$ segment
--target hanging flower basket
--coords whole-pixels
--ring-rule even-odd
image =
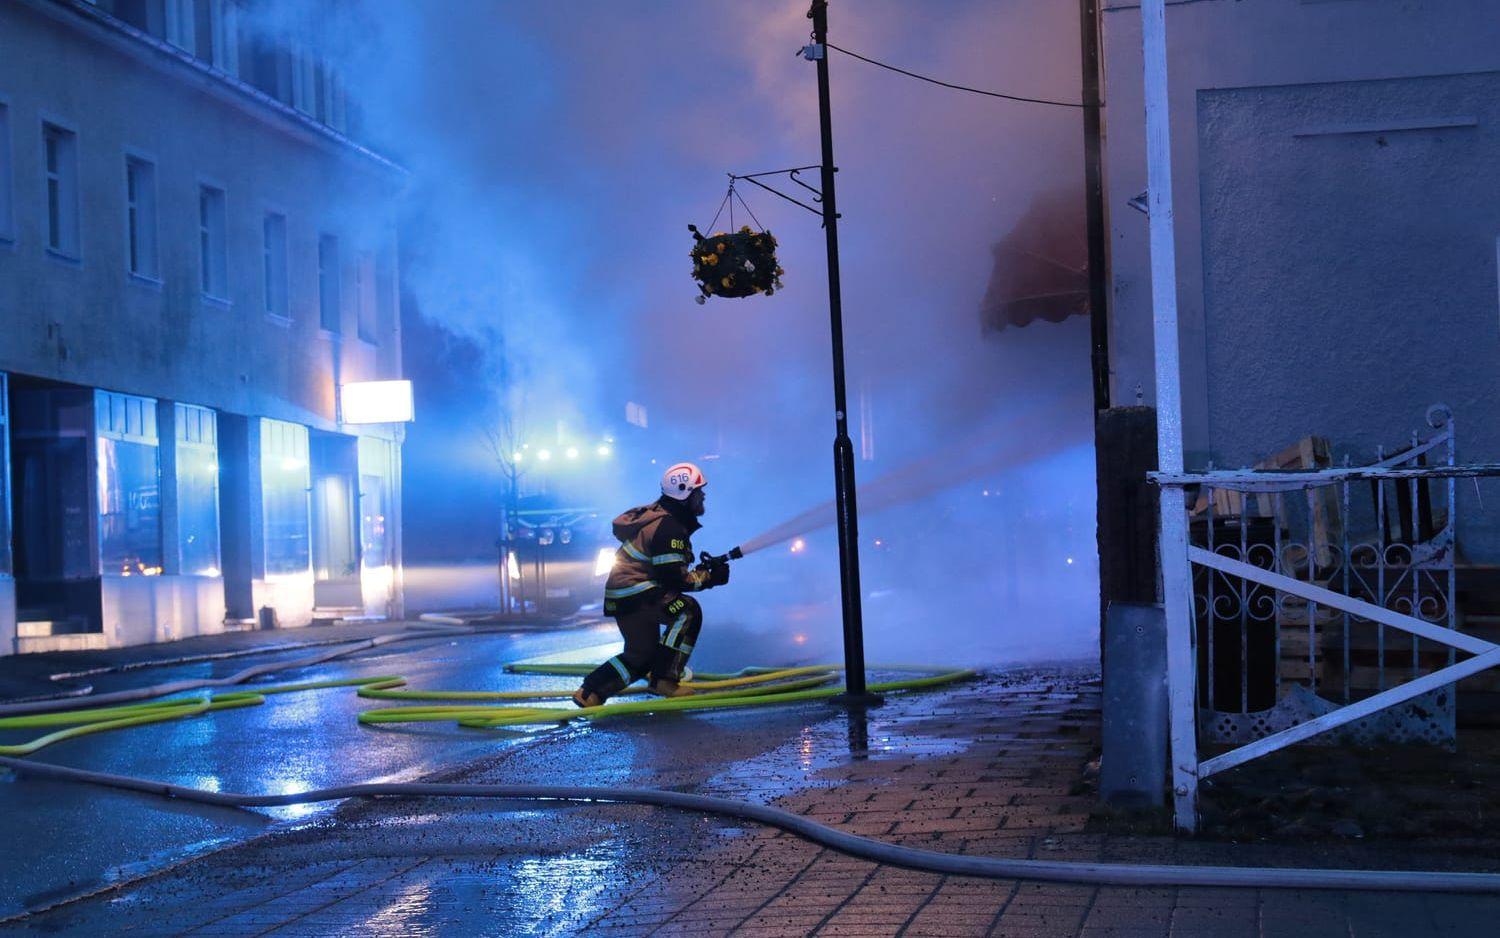
[[[777,241],[769,231],[755,232],[747,225],[734,232],[720,232],[705,238],[694,225],[688,225],[696,242],[690,254],[694,263],[692,275],[699,285],[700,295],[695,299],[702,305],[709,296],[744,297],[762,293],[769,296],[782,287],[780,277],[784,272],[777,262],[775,252]]]

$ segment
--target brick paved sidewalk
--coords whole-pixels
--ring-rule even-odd
[[[1263,890],[1102,888],[993,881],[915,872],[845,857],[779,831],[761,830],[668,873],[583,925],[589,934],[898,935],[1161,935],[1250,936],[1494,934],[1488,917],[1500,912],[1500,899],[1444,896],[1379,896]],[[856,834],[946,852],[1005,857],[1251,865],[1450,866],[1454,858],[1439,853],[1422,857],[1340,845],[1305,851],[1281,846],[1178,841],[1169,837],[1120,837],[1095,832],[1089,816],[1097,803],[1088,767],[1098,751],[1098,686],[1075,675],[1045,673],[1009,675],[977,693],[951,693],[929,709],[914,697],[872,715],[870,747],[813,774],[821,784],[778,799],[777,804]],[[777,765],[811,747],[804,738],[764,764]],[[753,798],[762,784],[754,775],[744,780],[740,794]],[[830,725],[822,733],[837,737],[841,728]]]
[[[544,807],[444,801],[355,803],[311,828],[274,834],[17,924],[30,928],[96,933],[221,934],[1015,935],[1244,936],[1488,935],[1500,911],[1500,898],[1206,889],[1137,889],[1031,884],[914,872],[845,857],[772,829],[631,806]],[[449,777],[478,782],[518,781],[650,785],[772,802],[850,831],[931,849],[996,856],[1275,865],[1477,867],[1472,857],[1367,844],[1241,844],[1100,833],[1089,819],[1095,801],[1085,768],[1098,749],[1098,689],[1086,673],[1057,669],[991,676],[979,684],[893,699],[862,722],[817,707],[670,716],[546,732],[525,739]]]

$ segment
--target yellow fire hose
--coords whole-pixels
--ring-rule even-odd
[[[360,697],[383,700],[467,701],[461,705],[392,707],[367,710],[357,720],[366,725],[411,722],[455,722],[464,727],[483,728],[562,722],[580,718],[593,719],[658,712],[783,704],[832,697],[838,688],[821,687],[835,680],[841,668],[832,664],[779,669],[750,668],[733,675],[703,675],[685,685],[701,693],[685,698],[630,700],[589,708],[545,706],[481,705],[478,701],[520,701],[570,698],[572,689],[506,691],[396,690],[407,683],[401,676],[381,676],[253,687],[209,696],[176,697],[122,706],[84,708],[0,717],[0,730],[66,727],[23,743],[0,745],[0,756],[29,756],[52,744],[88,735],[258,705],[269,695],[338,687],[356,687]],[[975,672],[964,670],[941,670],[926,677],[871,685],[874,692],[912,690],[970,679]],[[513,673],[568,675],[587,673],[589,666],[512,665]],[[879,667],[871,670],[939,670],[907,667]]]
[[[652,713],[777,705],[832,698],[841,688],[822,686],[832,683],[843,669],[838,665],[816,665],[782,669],[750,668],[733,675],[702,675],[684,685],[698,692],[689,697],[630,700],[581,709],[575,708],[455,705],[383,708],[365,711],[357,718],[364,724],[455,721],[463,727],[484,728],[562,722],[579,717],[592,719]],[[915,671],[928,676],[869,685],[872,694],[916,690],[963,681],[977,676],[972,670],[880,665],[870,667],[872,671]],[[402,699],[435,700],[517,699],[528,695],[524,692],[506,692],[484,695],[443,692],[391,692],[375,688],[361,688],[360,696],[381,697],[396,694]],[[550,665],[513,665],[508,669],[519,674],[582,675],[592,669],[588,666]],[[571,696],[570,690],[546,696]]]
[[[127,706],[76,709],[0,718],[0,729],[31,729],[58,726],[69,727],[20,744],[0,745],[0,756],[27,756],[57,742],[96,733],[157,723],[224,710],[260,705],[270,695],[323,688],[390,682],[403,683],[400,677],[376,677],[268,686],[205,697],[177,697]]]
[[[625,701],[594,708],[483,706],[474,701],[545,700],[572,695],[570,691],[402,691],[403,677],[385,676],[255,687],[204,697],[169,697],[142,703],[63,710],[55,700],[0,707],[0,730],[66,727],[21,744],[0,746],[0,767],[34,776],[140,792],[197,803],[247,808],[318,802],[355,797],[463,797],[510,800],[635,803],[713,814],[779,827],[817,844],[872,861],[939,873],[1037,881],[1130,886],[1213,886],[1500,893],[1500,875],[1479,873],[1176,866],[996,858],[935,852],[858,836],[775,807],[710,796],[654,789],[454,783],[366,783],[281,795],[207,791],[151,780],[90,771],[19,758],[55,743],[85,735],[174,720],[263,703],[267,695],[336,687],[357,687],[359,696],[376,699],[465,701],[461,705],[381,708],[360,713],[361,724],[454,721],[462,726],[486,728],[672,711],[773,705],[828,698],[839,692],[831,683],[841,669],[832,665],[780,669],[750,668],[733,675],[705,675],[689,685],[702,692],[692,697]],[[201,687],[240,683],[260,674],[318,663],[365,648],[433,633],[386,636],[302,661],[257,666],[224,678],[185,682],[95,696],[96,703],[144,699]],[[925,676],[868,685],[871,692],[888,693],[945,685],[975,677],[974,671],[881,666],[870,670],[923,672]],[[513,665],[513,673],[577,676],[591,669],[587,666]]]

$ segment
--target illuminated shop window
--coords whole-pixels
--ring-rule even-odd
[[[156,403],[153,399],[104,391],[95,391],[99,520],[99,541],[101,572],[107,576],[158,575],[162,572],[161,509]]]
[[[267,575],[304,573],[310,571],[309,440],[307,427],[278,420],[262,419],[260,423],[261,447],[261,477],[264,527],[265,571]]]
[[[218,456],[216,430],[216,413],[211,409],[179,403],[175,405],[176,444],[176,484],[178,523],[177,551],[181,574],[200,576],[220,576]]]

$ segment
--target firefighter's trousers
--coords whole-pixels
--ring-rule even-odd
[[[665,592],[661,596],[613,614],[626,643],[623,651],[595,669],[583,682],[584,691],[606,699],[618,693],[631,683],[647,675],[653,680],[679,681],[702,626],[702,609],[693,597]]]

